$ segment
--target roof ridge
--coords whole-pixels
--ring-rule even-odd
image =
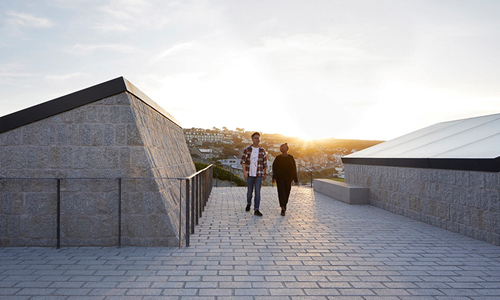
[[[122,76],[120,77],[88,87],[78,91],[41,103],[4,116],[0,118],[0,133],[8,131],[70,110],[125,92],[130,93],[155,110],[173,122],[180,127],[180,123],[162,108],[136,87]]]

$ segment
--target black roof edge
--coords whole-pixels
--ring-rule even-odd
[[[367,158],[341,157],[343,164],[366,165],[400,167],[415,168],[438,169],[471,171],[494,172],[500,172],[500,157],[490,159],[470,158],[472,159],[462,158]]]
[[[19,111],[6,115],[0,118],[0,134],[8,131],[70,110],[88,104],[119,94],[123,92],[127,92],[133,95],[180,127],[180,123],[162,108],[131,83],[123,77],[119,77],[60,97]]]

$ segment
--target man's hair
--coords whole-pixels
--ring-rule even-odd
[[[256,134],[257,135],[260,137],[260,133],[258,132],[254,132],[251,137],[253,138]]]

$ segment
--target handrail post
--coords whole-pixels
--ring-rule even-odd
[[[190,245],[190,223],[189,225],[190,219],[190,209],[189,205],[190,199],[190,192],[189,187],[190,189],[190,184],[189,179],[186,179],[186,198],[185,196],[186,202],[185,200],[186,209],[185,213],[186,217],[186,247],[189,247]]]
[[[200,196],[199,184],[200,185],[199,175],[196,175],[196,225],[200,224],[199,223],[199,210],[200,200],[199,202]]]
[[[194,177],[190,179],[191,183],[191,205],[190,209],[191,217],[191,233],[194,234],[195,220],[195,179]]]
[[[56,215],[57,213],[56,220],[56,224],[57,228],[56,229],[57,249],[60,249],[60,243],[61,223],[61,191],[60,187],[61,183],[61,179],[57,179],[57,202]]]
[[[122,238],[122,178],[118,178],[118,247],[121,248]]]
[[[179,180],[180,192],[179,197],[179,249],[182,248],[182,182],[183,181]]]
[[[204,205],[203,207],[204,209],[208,200],[208,196],[209,192],[208,185],[210,181],[209,177],[210,173],[209,170],[207,170],[204,175],[205,175],[205,183],[204,187],[205,191],[204,196]]]
[[[203,214],[202,215],[203,209],[203,182],[204,184],[203,177],[203,173],[199,174],[199,188],[200,192],[199,194],[200,198],[199,203],[199,218],[201,218]]]
[[[311,188],[313,188],[313,171],[311,168]]]
[[[298,164],[297,169],[298,167],[297,175],[297,179],[298,181],[297,186],[300,186],[300,164]]]

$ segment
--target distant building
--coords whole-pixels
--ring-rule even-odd
[[[196,155],[202,159],[207,160],[207,159],[211,159],[215,157],[215,155],[212,149],[208,148],[202,148],[194,147],[190,149],[190,153],[193,155]]]
[[[201,144],[205,142],[213,143],[222,142],[227,142],[227,137],[222,133],[218,133],[206,132],[205,130],[197,128],[194,128],[190,129],[184,129],[184,135],[188,144],[196,144],[197,141],[200,145]]]
[[[224,166],[226,166],[237,169],[241,169],[240,158],[235,156],[231,156],[226,159],[222,159],[218,161]]]

